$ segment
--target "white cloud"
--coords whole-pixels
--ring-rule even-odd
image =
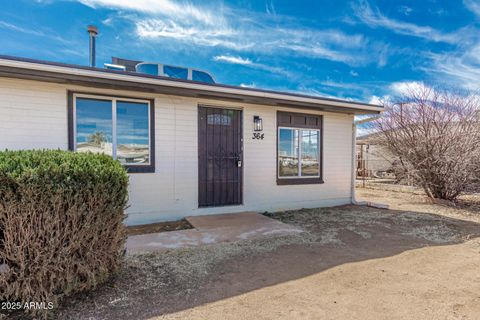
[[[475,15],[480,16],[480,1],[476,0],[464,0],[463,2],[467,9],[474,13]]]
[[[472,47],[460,50],[458,52],[439,54],[430,54],[430,58],[432,62],[430,66],[422,68],[424,71],[431,74],[445,82],[456,87],[460,87],[464,89],[477,91],[480,90],[480,44],[477,44]]]
[[[360,35],[348,35],[336,30],[325,30],[319,31],[307,29],[280,29],[275,27],[250,23],[231,26],[232,22],[213,26],[197,24],[188,24],[171,19],[146,18],[135,21],[137,33],[141,39],[159,40],[170,38],[190,44],[213,47],[218,46],[239,51],[259,52],[264,54],[287,55],[292,54],[341,62],[353,65],[363,64],[374,61],[375,51],[374,46],[368,46],[368,42]]]
[[[150,42],[172,40],[186,45],[212,47],[220,47],[239,52],[248,52],[279,56],[298,56],[325,59],[345,63],[349,65],[362,65],[373,63],[381,65],[386,62],[386,55],[388,48],[377,43],[370,41],[360,34],[348,34],[335,29],[320,30],[298,27],[295,19],[287,16],[279,16],[274,10],[273,3],[267,4],[268,13],[254,13],[221,5],[212,6],[200,5],[194,5],[189,2],[176,2],[169,0],[76,0],[90,7],[104,7],[119,10],[132,11],[136,13],[123,18],[130,20],[134,24],[136,33],[140,39]],[[277,23],[281,20],[282,24]]]
[[[221,61],[233,64],[248,65],[252,65],[253,63],[250,59],[237,56],[231,56],[222,55],[218,56],[215,56],[213,59],[216,61]]]
[[[428,87],[421,81],[402,81],[398,82],[395,82],[390,85],[390,89],[394,95],[404,95],[409,93],[409,91],[414,90],[414,91],[423,90]]]
[[[402,97],[408,96],[413,92],[419,93],[422,92],[427,92],[433,96],[435,89],[421,81],[400,81],[391,83],[384,88],[385,95],[371,95],[368,101],[369,104],[382,105],[386,103],[398,102],[398,100],[404,98]]]
[[[336,82],[331,80],[327,80],[323,81],[320,81],[319,84],[323,86],[331,87],[335,88],[351,90],[357,90],[362,91],[365,89],[363,85],[355,83]]]
[[[57,35],[53,32],[50,30],[45,29],[41,28],[34,29],[30,28],[25,28],[21,26],[10,23],[0,20],[0,28],[8,29],[15,32],[18,32],[35,36],[49,38],[59,42],[63,44],[71,44],[71,41],[69,41]]]
[[[168,19],[147,18],[135,21],[137,35],[142,39],[152,40],[173,39],[180,41],[186,42],[187,44],[207,46],[220,46],[231,49],[240,50],[246,50],[253,47],[255,44],[242,40],[234,41],[236,32],[228,28],[222,28],[218,26],[213,27],[202,25],[179,24],[173,20]]]
[[[269,2],[271,3],[266,3],[265,7],[266,7],[265,9],[267,13],[272,15],[276,16],[276,11],[273,1]]]
[[[109,17],[107,18],[102,20],[102,24],[106,25],[107,26],[112,26],[113,24],[113,20],[115,20],[111,17]]]
[[[404,6],[400,6],[398,9],[399,12],[407,16],[409,16],[413,11],[414,10],[410,7],[403,5]]]
[[[354,8],[357,17],[364,23],[373,28],[379,27],[388,29],[395,33],[405,35],[417,37],[436,42],[457,43],[459,38],[457,33],[443,33],[429,26],[422,26],[389,18],[382,14],[379,9],[375,7],[371,7],[368,1],[365,0],[354,6]]]
[[[383,102],[387,99],[385,98],[390,96],[381,97],[374,95],[373,95],[368,102],[370,104],[379,105],[383,104]]]
[[[12,31],[19,32],[32,35],[41,36],[45,36],[45,33],[42,32],[37,30],[28,29],[9,23],[0,20],[0,28],[3,28],[8,29]]]
[[[136,11],[152,14],[159,14],[167,16],[173,16],[182,19],[196,20],[208,25],[214,25],[221,20],[221,15],[215,14],[215,12],[210,10],[205,10],[188,2],[181,2],[166,0],[77,0],[85,5],[95,8],[98,7],[103,7]]]
[[[221,55],[213,57],[213,60],[217,61],[246,66],[255,69],[263,70],[269,72],[286,76],[293,76],[293,73],[286,70],[282,68],[271,66],[265,64],[254,62],[247,58],[243,58],[238,56]]]

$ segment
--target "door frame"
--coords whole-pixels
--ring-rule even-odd
[[[244,206],[244,169],[245,165],[244,156],[244,108],[240,107],[227,106],[223,105],[213,105],[206,103],[199,103],[196,108],[197,122],[197,167],[197,208],[202,209],[214,208],[223,207],[227,207]],[[199,133],[200,129],[199,124],[199,107],[239,111],[240,115],[240,125],[239,127],[241,139],[240,140],[240,159],[242,163],[240,175],[240,184],[239,188],[241,195],[241,199],[240,203],[236,204],[230,204],[214,206],[200,206],[199,192],[200,184],[200,168],[199,153],[200,145],[199,140],[200,136]]]

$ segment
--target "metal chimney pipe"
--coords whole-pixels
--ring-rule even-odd
[[[98,33],[98,28],[92,25],[87,26],[87,30],[89,34],[89,64],[91,67],[95,67],[96,53],[96,37]]]

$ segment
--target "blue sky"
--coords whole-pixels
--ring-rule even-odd
[[[368,1],[364,0],[340,1],[239,1],[109,0],[75,0],[66,1],[44,0],[3,0],[0,21],[1,54],[80,64],[88,64],[88,36],[85,29],[88,24],[96,24],[100,31],[97,44],[98,65],[109,62],[111,56],[193,67],[210,71],[218,82],[229,84],[288,91],[373,102],[382,97],[400,93],[406,85],[423,83],[473,90],[479,90],[480,83],[480,0]]]

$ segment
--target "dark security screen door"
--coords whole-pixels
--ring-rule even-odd
[[[242,122],[241,111],[237,110],[215,108],[209,107],[199,107],[198,112],[198,146],[199,198],[199,207],[233,205],[242,204],[242,170],[243,166],[242,151]]]

